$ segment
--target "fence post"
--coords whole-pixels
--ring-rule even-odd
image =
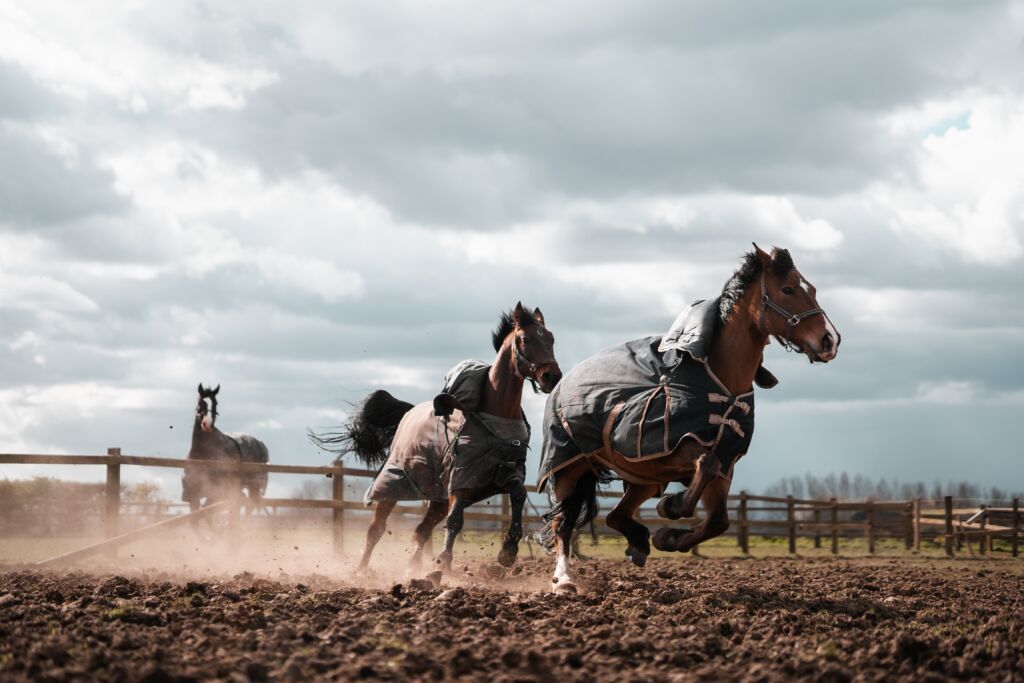
[[[875,553],[875,539],[874,524],[875,518],[874,501],[869,499],[866,504],[867,508],[867,537],[869,554],[874,555]]]
[[[838,555],[839,551],[838,514],[838,503],[836,497],[830,498],[831,536],[831,551],[833,555]]]
[[[744,555],[749,555],[749,531],[747,509],[748,499],[748,495],[746,491],[740,491],[740,501],[738,515],[738,539],[740,548]]]
[[[954,557],[953,509],[953,500],[952,496],[944,496],[945,520],[945,552],[947,557]]]
[[[913,529],[914,525],[913,518],[913,502],[907,502],[904,514],[904,534],[905,550],[912,550],[913,546]]]
[[[796,527],[794,503],[794,499],[792,495],[787,495],[787,513],[789,544],[789,554],[796,554]]]
[[[1020,528],[1019,505],[1020,501],[1019,498],[1014,498],[1012,502],[1013,516],[1013,530],[1011,547],[1012,557],[1018,557],[1018,540]]]
[[[913,502],[913,550],[919,553],[921,546],[921,498],[915,498]]]
[[[107,452],[108,458],[106,469],[105,502],[104,518],[105,526],[105,538],[109,539],[119,535],[120,487],[120,462],[121,448],[108,448]],[[112,556],[117,556],[117,549],[113,548],[107,553]]]
[[[979,525],[979,530],[982,532],[979,539],[979,553],[982,555],[986,555],[988,550],[989,540],[988,534],[986,533],[987,521],[986,505],[980,505],[980,509],[982,513]]]
[[[814,541],[814,546],[817,550],[821,548],[821,531],[820,527],[821,521],[821,508],[815,507],[813,518],[815,526]]]
[[[343,551],[344,531],[344,507],[334,507],[332,510],[332,530],[333,548],[335,553],[340,555]],[[332,483],[332,499],[337,502],[344,502],[344,476],[343,469],[339,467],[339,471],[333,472]]]

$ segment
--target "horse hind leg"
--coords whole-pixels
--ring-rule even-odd
[[[431,554],[432,537],[433,531],[439,522],[444,519],[447,509],[447,501],[430,501],[423,519],[414,532],[414,542],[415,550],[411,559],[413,567],[419,567],[424,550]]]
[[[593,518],[597,510],[596,490],[597,478],[583,460],[580,468],[569,468],[557,477],[554,483],[553,499],[557,501],[545,518],[554,539],[554,548],[556,556],[556,565],[552,580],[552,590],[559,592],[576,592],[570,568],[571,558],[572,540],[581,513],[585,510],[586,522]]]
[[[363,554],[359,564],[359,569],[364,569],[368,566],[373,550],[386,531],[386,522],[388,517],[396,505],[397,500],[381,500],[376,502],[372,519],[367,532],[366,542]]]
[[[650,533],[647,527],[636,520],[635,515],[640,506],[658,493],[659,486],[655,484],[646,484],[642,485],[626,483],[624,495],[609,514],[607,518],[607,523],[609,527],[618,531],[626,537],[628,544],[625,555],[632,563],[639,567],[645,566],[647,558],[650,553]]]
[[[703,452],[697,457],[694,476],[685,491],[663,497],[657,505],[657,512],[659,516],[673,520],[692,517],[695,512],[696,506],[707,486],[721,474],[721,467],[718,458],[708,452]]]

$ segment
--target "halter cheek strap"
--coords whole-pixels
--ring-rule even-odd
[[[513,355],[513,368],[518,379],[530,382],[535,392],[539,390],[535,376],[538,366],[527,358],[518,348],[517,338],[513,338],[511,346]],[[523,366],[524,361],[526,369],[524,373]]]
[[[762,299],[761,324],[763,329],[767,332],[766,319],[766,312],[769,307],[785,319],[787,324],[786,334],[784,338],[777,335],[773,335],[782,347],[789,351],[801,352],[800,347],[792,341],[791,336],[792,329],[805,319],[819,314],[825,315],[824,310],[820,308],[813,308],[798,314],[792,314],[771,300],[767,293],[764,271],[762,269],[761,278]]]

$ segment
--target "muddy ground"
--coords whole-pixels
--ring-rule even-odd
[[[580,564],[581,593],[557,596],[545,591],[552,564],[546,560],[526,560],[504,577],[491,562],[463,565],[438,585],[425,578],[394,583],[378,575],[362,579],[362,587],[332,576],[282,576],[276,581],[244,574],[194,580],[135,569],[127,576],[5,569],[0,574],[0,678],[54,680],[97,678],[103,680],[428,680],[453,679],[497,681],[626,680],[940,680],[952,678],[994,681],[1024,680],[1024,577],[1017,562],[970,562],[806,560],[718,560],[684,558],[652,561],[643,571],[618,561],[600,560]]]

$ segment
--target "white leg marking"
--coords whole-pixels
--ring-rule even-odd
[[[572,582],[569,570],[569,560],[567,556],[561,553],[559,553],[553,578],[553,584],[559,585],[563,584],[572,583]]]

